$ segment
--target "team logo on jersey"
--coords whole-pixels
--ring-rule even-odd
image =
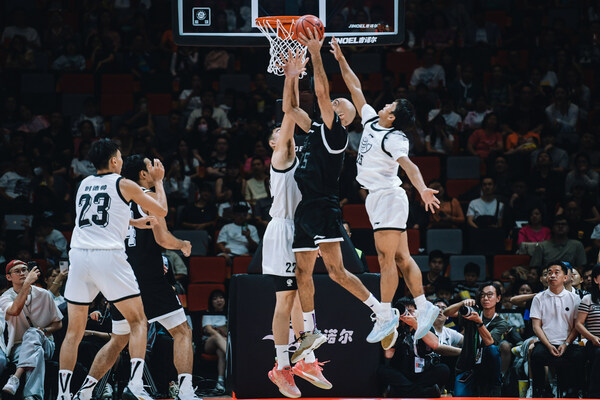
[[[292,287],[293,281],[292,279],[287,279],[286,282],[287,287]]]
[[[372,145],[369,141],[368,138],[369,137],[363,136],[360,147],[359,152],[361,153],[365,153],[372,149]]]

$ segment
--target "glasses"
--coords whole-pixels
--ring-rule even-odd
[[[493,292],[482,292],[480,296],[481,298],[488,297],[486,298],[491,298],[497,293]]]
[[[25,267],[21,268],[17,268],[19,269],[14,268],[9,272],[14,274],[18,274],[17,275],[24,273],[27,273],[28,271],[29,270]]]

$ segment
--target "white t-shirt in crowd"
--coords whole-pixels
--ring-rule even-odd
[[[490,202],[487,202],[480,198],[470,201],[467,212],[467,216],[472,216],[475,218],[485,215],[488,216],[496,216],[496,209],[498,200],[496,199]],[[501,201],[498,207],[498,219],[501,219],[503,214],[504,205]]]
[[[538,294],[533,299],[530,311],[530,317],[533,319],[539,319],[542,323],[542,328],[550,343],[554,345],[560,345],[567,339],[569,332],[573,329],[579,305],[581,300],[577,295],[564,289],[559,294],[555,294],[548,289]]]
[[[437,331],[435,332],[439,340],[439,344],[444,345],[456,347],[462,347],[463,335],[460,333],[452,329],[450,329],[444,326],[441,332]]]
[[[248,239],[243,235],[242,231],[245,229],[249,229],[251,238],[257,243],[260,241],[257,230],[253,225],[241,226],[234,224],[236,223],[231,223],[224,226],[219,233],[217,241],[219,243],[225,243],[225,247],[228,247],[233,255],[240,255],[249,253],[248,244]]]
[[[430,88],[436,88],[439,86],[446,86],[445,72],[442,66],[437,64],[435,64],[427,68],[423,66],[415,69],[410,80],[410,85],[415,87],[422,82]]]

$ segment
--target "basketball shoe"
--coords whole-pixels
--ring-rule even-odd
[[[379,342],[396,330],[399,324],[399,312],[396,308],[392,308],[392,312],[390,317],[386,318],[379,317],[375,314],[372,314],[371,318],[375,323],[373,328],[366,340],[370,343],[375,343]]]
[[[122,400],[153,400],[150,394],[146,391],[144,386],[140,384],[141,385],[135,385],[130,382],[127,387],[123,390],[122,396]]]
[[[387,350],[393,347],[396,341],[397,341],[398,335],[397,329],[394,329],[392,333],[387,336],[383,339],[380,342],[383,349],[383,350]]]
[[[293,374],[298,376],[306,380],[312,384],[322,389],[332,389],[332,384],[322,375],[322,366],[326,363],[320,363],[317,358],[314,363],[307,363],[303,360],[296,363],[292,369]]]
[[[302,395],[295,383],[293,375],[292,368],[288,366],[281,370],[277,370],[277,362],[273,369],[268,372],[268,377],[274,384],[278,386],[280,392],[285,396],[291,398],[298,398]]]
[[[300,340],[299,348],[293,353],[291,360],[294,364],[305,358],[310,352],[315,350],[321,345],[326,342],[326,338],[319,330],[315,328],[313,332],[302,332],[299,340]]]
[[[417,308],[417,328],[414,337],[415,341],[420,339],[426,335],[432,327],[435,320],[439,314],[440,309],[431,303],[432,302],[427,301],[425,307]]]

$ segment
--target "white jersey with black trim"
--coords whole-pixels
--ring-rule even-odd
[[[302,197],[301,193],[295,180],[294,174],[299,164],[298,158],[295,158],[293,164],[288,168],[284,170],[277,170],[271,163],[270,186],[270,190],[273,200],[269,213],[272,218],[280,218],[293,220],[295,211]]]
[[[86,177],[80,184],[76,197],[76,220],[71,241],[71,248],[94,250],[125,250],[124,242],[127,235],[131,213],[129,205],[124,198],[119,189],[119,183],[122,177],[114,172],[110,174],[94,175]]]
[[[399,157],[408,156],[409,150],[409,140],[404,133],[393,128],[384,128],[379,125],[379,118],[377,113],[370,105],[365,104],[361,110],[363,129],[361,141],[357,157],[357,181],[365,188],[370,191],[399,187],[402,183],[398,175],[399,165],[397,161]]]

